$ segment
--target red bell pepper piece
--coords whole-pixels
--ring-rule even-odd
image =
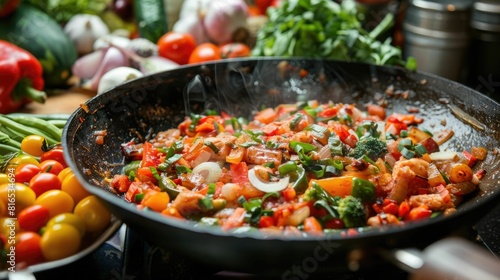
[[[29,52],[17,46],[6,41],[0,40],[0,113],[4,114],[14,112],[22,106],[34,100],[40,103],[44,103],[47,97],[45,92],[41,91],[44,87],[44,81],[42,76],[43,72],[40,62]]]

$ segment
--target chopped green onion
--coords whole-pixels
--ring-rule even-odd
[[[255,142],[246,142],[238,145],[242,147],[244,148],[247,148],[253,146],[259,145],[259,143]]]
[[[403,138],[408,137],[408,131],[406,130],[401,130],[400,133],[400,137],[402,137]]]
[[[145,195],[144,193],[139,193],[135,195],[134,198],[134,202],[139,203],[141,202]]]
[[[297,164],[293,161],[289,161],[285,163],[284,163],[279,166],[278,167],[278,171],[281,176],[285,175],[291,172],[293,172],[297,170]]]
[[[420,155],[423,155],[427,153],[427,149],[422,144],[418,144],[413,148],[415,148],[415,152]]]
[[[413,143],[411,139],[401,139],[398,144],[398,149],[400,152],[403,148],[408,147],[413,145]]]
[[[174,152],[179,153],[183,151],[184,147],[184,145],[182,141],[178,140],[176,142],[175,140],[172,146],[172,147],[174,150]]]
[[[295,141],[291,141],[289,144],[291,149],[298,153],[299,151],[303,151],[304,153],[308,153],[312,151],[316,150],[316,146],[313,145],[308,143],[301,142]]]
[[[166,170],[183,156],[180,154],[174,154],[174,155],[168,158],[162,163],[161,162],[158,166],[158,168],[160,171],[164,171]]]
[[[198,204],[203,212],[208,211],[213,209],[213,201],[211,197],[206,197],[199,199]]]
[[[208,186],[207,195],[211,195],[215,194],[216,189],[216,185],[215,183],[212,183],[208,184]]]
[[[178,165],[174,168],[176,168],[176,172],[179,174],[186,173],[191,173],[192,171],[191,169],[185,166],[181,165]]]
[[[291,130],[295,130],[296,127],[300,121],[303,117],[303,115],[301,114],[295,114],[289,125],[289,126]]]
[[[240,196],[238,199],[238,203],[241,205],[243,205],[247,201],[244,196]]]
[[[164,191],[168,188],[167,187],[164,183],[156,168],[152,166],[149,167],[149,168],[151,171],[154,178],[158,181],[158,185],[162,191]]]
[[[190,115],[192,123],[191,121],[191,123],[189,127],[189,131],[193,132],[195,130],[196,126],[200,120],[203,116],[201,115],[191,113]]]
[[[128,177],[129,181],[134,181],[135,177],[135,172],[134,171],[130,171]]]
[[[402,147],[404,148],[400,151],[402,155],[402,156],[408,159],[410,159],[414,157],[415,157],[416,153],[413,151],[412,151],[405,147]]]
[[[262,165],[265,167],[274,168],[275,166],[275,165],[274,161],[269,162],[265,163]]]
[[[209,141],[204,141],[204,145],[208,146],[211,150],[212,149],[213,152],[217,154],[219,151],[219,149],[213,142]]]

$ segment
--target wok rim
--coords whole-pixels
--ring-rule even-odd
[[[127,202],[119,197],[86,180],[74,161],[72,152],[65,152],[64,156],[68,166],[74,170],[77,178],[88,191],[102,200],[112,208],[117,208],[133,215],[172,227],[197,233],[223,237],[246,238],[266,242],[273,240],[300,242],[316,242],[320,240],[345,241],[360,241],[374,238],[378,239],[401,235],[407,232],[420,231],[441,225],[443,226],[451,224],[459,220],[465,216],[472,215],[484,217],[488,214],[500,195],[498,187],[493,191],[480,197],[465,210],[460,211],[460,205],[456,214],[446,217],[442,215],[423,221],[405,224],[401,226],[391,226],[376,228],[371,227],[370,230],[361,230],[357,235],[336,236],[328,235],[319,237],[315,236],[287,237],[281,236],[256,234],[252,232],[238,233],[225,232],[209,227],[196,227],[194,222],[185,223],[175,219],[170,219],[150,211],[141,211],[136,208],[135,204]],[[421,71],[411,71],[398,66],[382,66],[359,62],[347,62],[365,65],[372,67],[396,70],[432,81],[448,83],[454,87],[463,88],[480,95],[487,101],[497,103],[492,98],[462,84],[433,74]],[[305,60],[337,63],[346,63],[346,61],[314,58],[290,57],[261,57],[257,58],[239,58],[231,59],[230,62],[260,61],[279,61],[283,60],[292,61]],[[86,115],[85,111],[81,106],[71,114],[63,130],[62,139],[63,149],[67,150],[72,148],[72,138],[68,132],[73,123],[79,124],[78,118],[81,114]],[[108,97],[117,95],[117,89],[146,79],[150,76],[147,76],[131,80],[123,84],[110,89],[104,93],[95,96],[83,103],[90,108],[95,103],[100,104],[101,95]],[[229,63],[229,61],[224,60],[179,66],[178,68],[157,73],[152,75],[162,75],[166,73],[188,68],[194,68],[206,65]],[[136,227],[137,223],[127,223],[129,217],[119,217],[123,222],[132,228]],[[480,209],[488,210],[481,214],[477,214]],[[346,228],[343,232],[348,232]]]

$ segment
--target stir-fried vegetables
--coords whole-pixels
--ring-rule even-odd
[[[304,234],[319,235],[331,230],[388,225],[399,225],[436,216],[452,214],[466,195],[475,191],[485,171],[472,169],[478,161],[485,159],[487,152],[483,147],[471,147],[469,151],[441,151],[432,133],[417,126],[425,120],[411,114],[394,114],[387,116],[384,108],[363,111],[351,104],[310,102],[303,104],[285,104],[257,112],[253,120],[248,121],[225,114],[190,115],[176,128],[157,133],[152,139],[141,143],[131,142],[123,144],[123,152],[129,162],[124,168],[123,174],[114,176],[110,185],[128,201],[145,210],[158,212],[167,217],[195,221],[206,225],[219,226],[225,231],[252,226],[264,232],[281,232],[286,235]]]

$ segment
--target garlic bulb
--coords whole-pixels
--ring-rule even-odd
[[[114,87],[124,83],[130,80],[142,77],[144,75],[140,71],[134,68],[124,66],[122,67],[118,67],[111,70],[105,73],[100,79],[98,87],[97,94],[100,94]]]
[[[64,31],[68,36],[75,46],[80,56],[81,55],[87,54],[93,51],[93,46],[95,41],[99,38],[110,33],[109,29],[105,23],[103,22],[101,18],[95,15],[87,14],[77,14],[72,17],[64,27]]]

